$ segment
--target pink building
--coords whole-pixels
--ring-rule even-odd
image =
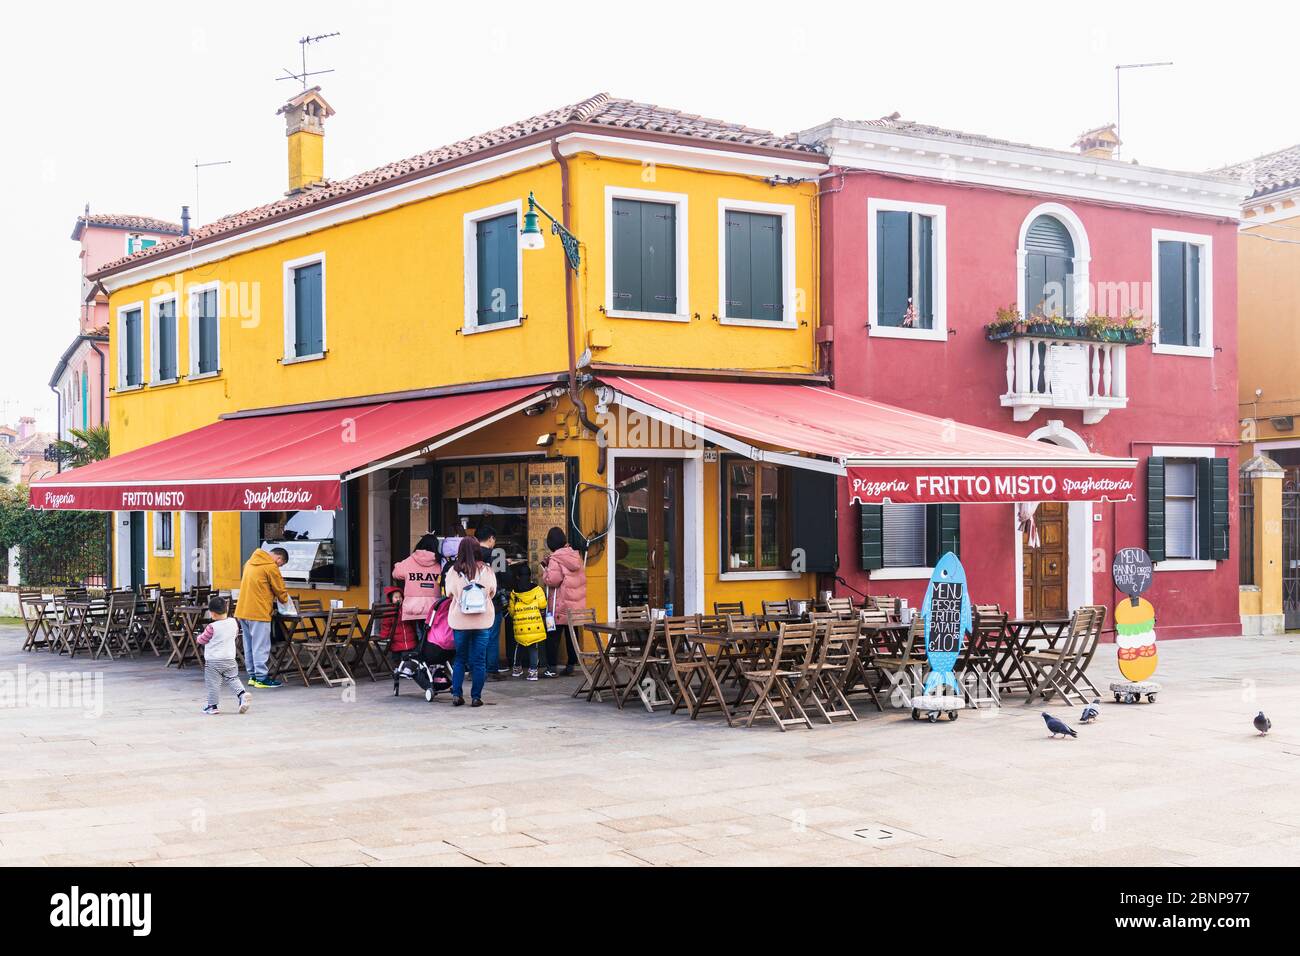
[[[1152,553],[1156,572],[1147,596],[1157,610],[1160,637],[1238,634],[1236,340],[1236,221],[1244,186],[1212,175],[1149,168],[1110,158],[1114,131],[1106,127],[1081,137],[1077,152],[1043,149],[904,121],[895,116],[868,122],[830,121],[801,135],[824,146],[831,162],[821,195],[823,345],[836,388],[912,410],[1077,449],[1138,460],[1138,500],[1120,502],[853,506],[841,482],[840,574],[852,589],[920,601],[935,557],[956,541],[977,603],[1000,603],[1013,616],[1053,616],[1087,603],[1116,607],[1109,569],[1115,548],[1140,546]],[[1015,324],[1011,309],[1028,321],[1037,314],[1072,318],[1137,313],[1152,335],[1145,345],[1117,340],[1129,334],[1093,318],[1093,336],[1077,326],[1049,331]],[[1006,328],[987,331],[1001,308]]]
[[[57,397],[58,413],[57,423],[58,437],[65,438],[71,429],[86,429],[100,424],[105,418],[108,393],[108,298],[101,289],[86,278],[106,263],[149,247],[163,238],[182,234],[183,226],[153,218],[131,215],[91,214],[88,207],[75,224],[72,238],[80,243],[81,303],[77,334],[60,357],[49,382]]]

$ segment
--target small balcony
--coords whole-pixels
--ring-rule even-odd
[[[994,340],[1006,343],[1006,391],[1000,398],[1002,407],[1012,407],[1015,422],[1027,422],[1041,409],[1073,409],[1083,411],[1083,424],[1097,424],[1110,410],[1125,408],[1128,402],[1126,374],[1126,349],[1140,343],[1109,338],[1011,332]]]

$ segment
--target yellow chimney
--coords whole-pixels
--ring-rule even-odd
[[[320,94],[320,87],[314,87],[300,93],[279,109],[276,115],[285,115],[288,150],[289,195],[325,182],[324,169],[324,120],[335,112]]]
[[[1113,123],[1105,126],[1093,129],[1082,133],[1073,145],[1086,157],[1102,159],[1113,159],[1115,150],[1121,143]]]

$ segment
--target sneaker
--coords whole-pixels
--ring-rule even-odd
[[[483,705],[483,702],[481,698],[474,698],[471,703],[471,707],[479,707]]]
[[[246,691],[240,693],[238,696],[239,703],[238,712],[241,714],[245,714],[249,711],[250,703],[248,699],[249,696]]]
[[[206,715],[218,715],[218,707],[214,705],[208,705],[204,707],[202,712]]]
[[[267,676],[262,677],[257,677],[250,679],[249,686],[257,688],[277,688],[282,686],[282,682],[277,679]]]
[[[518,678],[523,676],[523,668],[519,666],[515,666],[511,671],[511,677]]]
[[[527,679],[529,681],[537,681],[539,678],[538,669],[529,669]]]
[[[556,672],[549,669],[547,669],[542,672],[541,677],[544,678],[555,678],[558,676]]]
[[[510,672],[510,667],[502,665],[498,668],[497,673],[501,674],[505,674]]]
[[[464,705],[466,700],[461,696],[456,696],[453,700],[453,705],[458,707]]]

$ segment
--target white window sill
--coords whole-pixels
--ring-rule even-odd
[[[659,313],[616,310],[606,307],[606,315],[611,318],[624,319],[636,319],[643,320],[686,323],[691,321],[691,315],[687,313]]]
[[[1153,343],[1151,347],[1152,352],[1156,354],[1177,355],[1181,356],[1209,358],[1213,356],[1213,347],[1196,347],[1172,345],[1165,345]]]
[[[180,378],[171,378],[160,380],[152,381],[148,384],[150,388],[159,388],[179,384]]]
[[[154,557],[174,558],[174,551],[170,550],[155,550],[152,552]]]
[[[929,580],[934,572],[932,567],[885,567],[869,571],[869,579],[874,581],[887,580]]]
[[[472,326],[463,326],[460,331],[462,335],[473,335],[505,329],[522,327],[522,318],[510,321]]]
[[[784,320],[779,321],[723,317],[718,320],[723,325],[759,328],[774,329],[787,329],[792,330],[798,327],[797,322]]]
[[[322,360],[329,354],[327,352],[316,353],[302,356],[286,355],[280,360],[282,365],[298,364],[308,362]]]
[[[1167,571],[1214,571],[1219,563],[1213,560],[1195,559],[1168,559],[1154,564],[1154,571],[1160,572]]]
[[[324,582],[309,582],[295,581],[291,579],[285,581],[286,588],[292,590],[312,590],[345,591],[349,589],[345,586]]]
[[[120,394],[144,390],[144,383],[134,385],[122,386],[117,387],[114,391],[115,394]]]
[[[946,341],[948,337],[945,328],[922,329],[887,326],[871,325],[869,331],[869,337],[903,339],[925,341]]]
[[[203,373],[193,373],[188,376],[188,381],[193,382],[216,378],[220,376],[222,372],[221,368],[214,371]]]
[[[735,570],[719,573],[718,581],[727,582],[761,581],[772,580],[796,580],[802,577],[802,573],[785,570],[751,571],[740,571]]]

